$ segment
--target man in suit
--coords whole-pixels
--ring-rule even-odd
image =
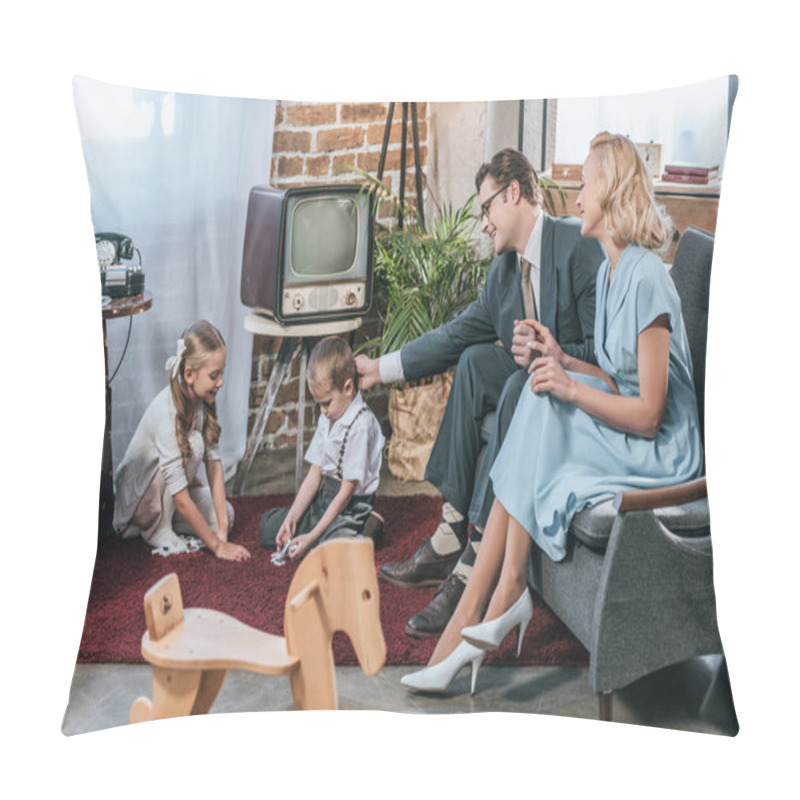
[[[528,345],[537,339],[532,328],[522,321],[534,317],[548,327],[566,353],[595,363],[593,339],[596,272],[605,255],[597,241],[580,237],[580,221],[574,218],[552,218],[542,210],[542,194],[537,175],[530,161],[520,152],[507,147],[479,168],[475,181],[481,206],[481,231],[491,237],[496,257],[492,262],[481,294],[465,311],[446,324],[404,345],[399,351],[374,360],[362,355],[356,358],[360,389],[440,373],[457,365],[443,419],[424,476],[443,493],[442,518],[436,530],[407,561],[383,564],[378,577],[392,584],[406,587],[441,586],[432,601],[408,622],[405,633],[417,637],[437,637],[445,627],[460,598],[469,575],[494,496],[488,475],[528,376],[528,368],[535,354]],[[482,420],[496,410],[495,421],[484,458],[480,460]],[[468,521],[474,526],[468,540]]]

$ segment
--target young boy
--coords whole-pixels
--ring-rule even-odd
[[[321,409],[317,428],[305,456],[311,467],[291,507],[271,510],[263,514],[259,527],[259,543],[266,548],[282,548],[290,539],[289,557],[298,560],[319,543],[330,539],[363,535],[366,523],[372,512],[380,472],[384,439],[377,419],[366,404],[357,388],[357,377],[354,359],[348,344],[337,336],[320,340],[310,355],[306,375],[310,392]]]

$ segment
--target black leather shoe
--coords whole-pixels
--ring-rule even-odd
[[[445,555],[438,555],[434,550],[428,538],[418,549],[411,558],[404,562],[392,562],[382,565],[379,571],[379,578],[393,585],[409,588],[439,585],[452,571],[461,556],[461,550]]]
[[[427,638],[438,637],[442,633],[450,619],[464,591],[465,582],[452,572],[442,584],[438,591],[428,605],[409,620],[405,628],[405,634],[415,638]]]

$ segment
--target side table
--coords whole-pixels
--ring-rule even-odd
[[[152,292],[146,291],[139,295],[111,299],[102,309],[102,314],[106,393],[105,400],[105,424],[102,456],[99,503],[98,536],[112,535],[113,531],[112,521],[114,504],[113,469],[111,442],[111,394],[108,358],[107,320],[123,317],[130,317],[136,314],[143,313],[151,308],[153,301]]]
[[[302,478],[304,447],[305,396],[306,384],[305,376],[308,354],[318,339],[327,336],[353,332],[361,326],[362,319],[358,318],[333,322],[322,322],[284,326],[267,316],[251,312],[244,319],[244,329],[252,333],[282,339],[280,349],[246,445],[245,451],[234,480],[233,491],[234,495],[240,494],[261,441],[279,389],[285,377],[290,363],[298,347],[301,351],[296,446],[295,477],[295,492],[299,489]]]

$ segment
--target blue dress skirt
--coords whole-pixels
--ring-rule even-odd
[[[639,395],[637,352],[638,334],[661,315],[668,315],[670,334],[668,392],[661,428],[654,439],[621,432],[572,405],[544,393],[536,394],[526,386],[491,472],[495,495],[509,514],[521,524],[539,546],[555,561],[565,558],[568,528],[576,511],[613,497],[618,491],[671,485],[702,476],[703,458],[690,353],[677,292],[661,260],[654,253],[630,244],[624,251],[609,283],[610,263],[607,259],[598,271],[594,336],[599,367],[614,379],[621,394],[634,397]],[[570,372],[575,379],[610,393],[608,386],[598,378]]]

